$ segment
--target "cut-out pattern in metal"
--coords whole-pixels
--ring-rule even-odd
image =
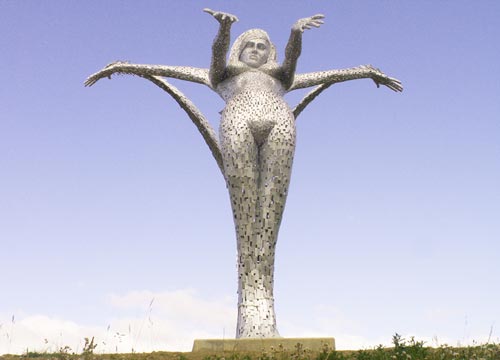
[[[87,79],[85,85],[90,86],[102,78],[117,74],[137,75],[151,81],[171,95],[185,111],[199,130],[212,153],[225,179],[229,193],[236,231],[238,260],[238,316],[236,338],[278,337],[274,307],[273,284],[275,249],[280,225],[287,196],[295,147],[295,120],[304,108],[324,90],[333,84],[349,80],[371,78],[378,87],[383,85],[397,92],[402,91],[401,81],[384,75],[380,70],[368,65],[340,70],[332,70],[295,75],[296,64],[301,51],[302,34],[304,30],[320,26],[323,22],[324,15],[317,15],[299,20],[293,25],[282,65],[277,64],[275,47],[264,30],[256,29],[248,30],[237,38],[226,61],[230,38],[230,28],[238,19],[235,15],[204,9],[219,22],[219,29],[213,44],[211,66],[207,69],[179,66],[142,65],[119,61],[110,64]],[[189,99],[161,77],[169,77],[204,84],[221,96],[226,103],[220,122],[219,141],[209,123]],[[292,111],[282,97],[288,91],[315,86]]]

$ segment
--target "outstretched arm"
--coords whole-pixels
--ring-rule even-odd
[[[291,32],[285,51],[285,59],[282,66],[282,79],[283,86],[287,89],[292,85],[298,59],[301,53],[302,45],[302,33],[307,29],[311,29],[311,27],[319,27],[323,22],[324,15],[318,14],[311,17],[300,19],[292,26]]]
[[[296,74],[292,85],[289,90],[294,90],[324,84],[332,84],[345,81],[358,79],[369,78],[373,80],[378,88],[383,85],[396,92],[401,92],[403,89],[401,82],[397,79],[389,77],[380,70],[370,65],[364,65],[362,66],[339,70],[332,70],[301,74]]]
[[[212,88],[215,88],[218,84],[224,80],[226,67],[226,56],[229,49],[230,39],[230,30],[232,23],[239,21],[236,16],[226,13],[213,11],[213,10],[207,8],[203,10],[211,15],[219,22],[220,26],[212,47],[212,56],[209,77]]]
[[[111,78],[111,75],[116,74],[129,74],[143,77],[148,76],[156,76],[169,77],[198,83],[210,86],[208,75],[208,69],[180,66],[147,65],[139,64],[131,64],[127,62],[118,61],[107,65],[103,70],[91,75],[85,82],[85,86],[91,86],[104,77]]]
[[[200,132],[213,155],[222,173],[224,174],[221,151],[217,139],[215,132],[210,124],[196,106],[180,91],[174,86],[162,78],[157,76],[144,73],[134,73],[134,74],[150,81],[161,88],[173,97],[180,106],[187,114],[196,126]],[[94,78],[92,76],[85,82],[86,86],[90,86],[100,78]]]

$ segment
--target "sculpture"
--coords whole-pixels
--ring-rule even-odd
[[[275,248],[288,190],[295,147],[295,120],[302,110],[318,95],[332,84],[354,79],[371,78],[378,86],[383,85],[397,92],[402,91],[401,82],[368,65],[341,70],[332,70],[295,75],[296,64],[301,51],[302,31],[322,25],[324,15],[317,15],[299,20],[293,25],[282,65],[277,64],[275,48],[265,31],[258,29],[249,30],[238,37],[232,47],[227,64],[226,56],[229,49],[231,25],[238,20],[235,15],[203,9],[219,22],[218,33],[213,44],[210,69],[177,66],[141,65],[115,61],[88,78],[84,84],[89,87],[100,79],[116,73],[137,75],[153,82],[172,96],[186,112],[202,134],[224,176],[229,193],[237,237],[238,265],[238,316],[236,338],[256,338],[279,337],[274,310],[273,283]],[[196,107],[176,88],[160,77],[169,77],[204,84],[221,96],[226,102],[220,122],[219,141],[210,125]],[[315,86],[292,111],[282,97],[288,91]]]

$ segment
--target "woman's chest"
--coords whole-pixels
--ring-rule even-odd
[[[280,81],[266,74],[259,71],[248,71],[235,76],[225,81],[219,85],[217,90],[224,99],[228,101],[242,93],[253,93],[257,94],[263,92],[271,94],[275,96],[282,97],[285,91]]]

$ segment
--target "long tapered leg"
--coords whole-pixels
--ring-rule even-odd
[[[273,292],[275,251],[277,238],[288,190],[295,146],[295,130],[293,118],[284,111],[283,116],[273,129],[266,140],[258,149],[258,171],[259,177],[257,183],[258,194],[255,220],[252,225],[252,241],[239,248],[240,252],[240,258],[245,266],[240,273],[244,281],[240,281],[240,293],[243,298],[242,306],[239,307],[239,325],[237,337],[280,337],[277,328]]]
[[[293,116],[285,103],[276,102],[275,113],[252,112],[233,103],[227,105],[222,115],[220,135],[225,177],[230,195],[237,236],[238,264],[238,318],[236,338],[263,338],[279,336],[276,326],[273,291],[274,261],[276,241],[286,199],[295,145],[295,130]],[[250,129],[248,124],[254,124],[256,118],[263,124],[276,123],[264,139],[259,132],[255,135],[255,128]],[[273,117],[266,120],[266,116]],[[246,99],[252,101],[256,99]]]
[[[259,321],[255,330],[251,329],[253,335],[258,334],[259,337],[275,337],[279,336],[276,324],[276,318],[274,304],[274,268],[277,239],[288,191],[295,146],[295,130],[294,123],[289,118],[285,118],[272,130],[267,140],[259,149],[259,176],[258,189],[259,193],[257,215],[253,228],[254,241],[257,245],[253,250],[253,257],[255,261],[255,289],[258,306],[255,310]]]
[[[254,250],[257,245],[254,239],[253,229],[259,207],[258,200],[258,183],[259,179],[258,166],[258,148],[245,119],[234,115],[229,107],[223,114],[220,130],[220,136],[226,182],[228,188],[234,220],[237,239],[238,269],[238,319],[236,333],[236,337],[255,337],[255,330],[260,321],[257,309],[261,307],[258,303],[260,298],[254,286],[258,277],[256,270],[256,259]]]

